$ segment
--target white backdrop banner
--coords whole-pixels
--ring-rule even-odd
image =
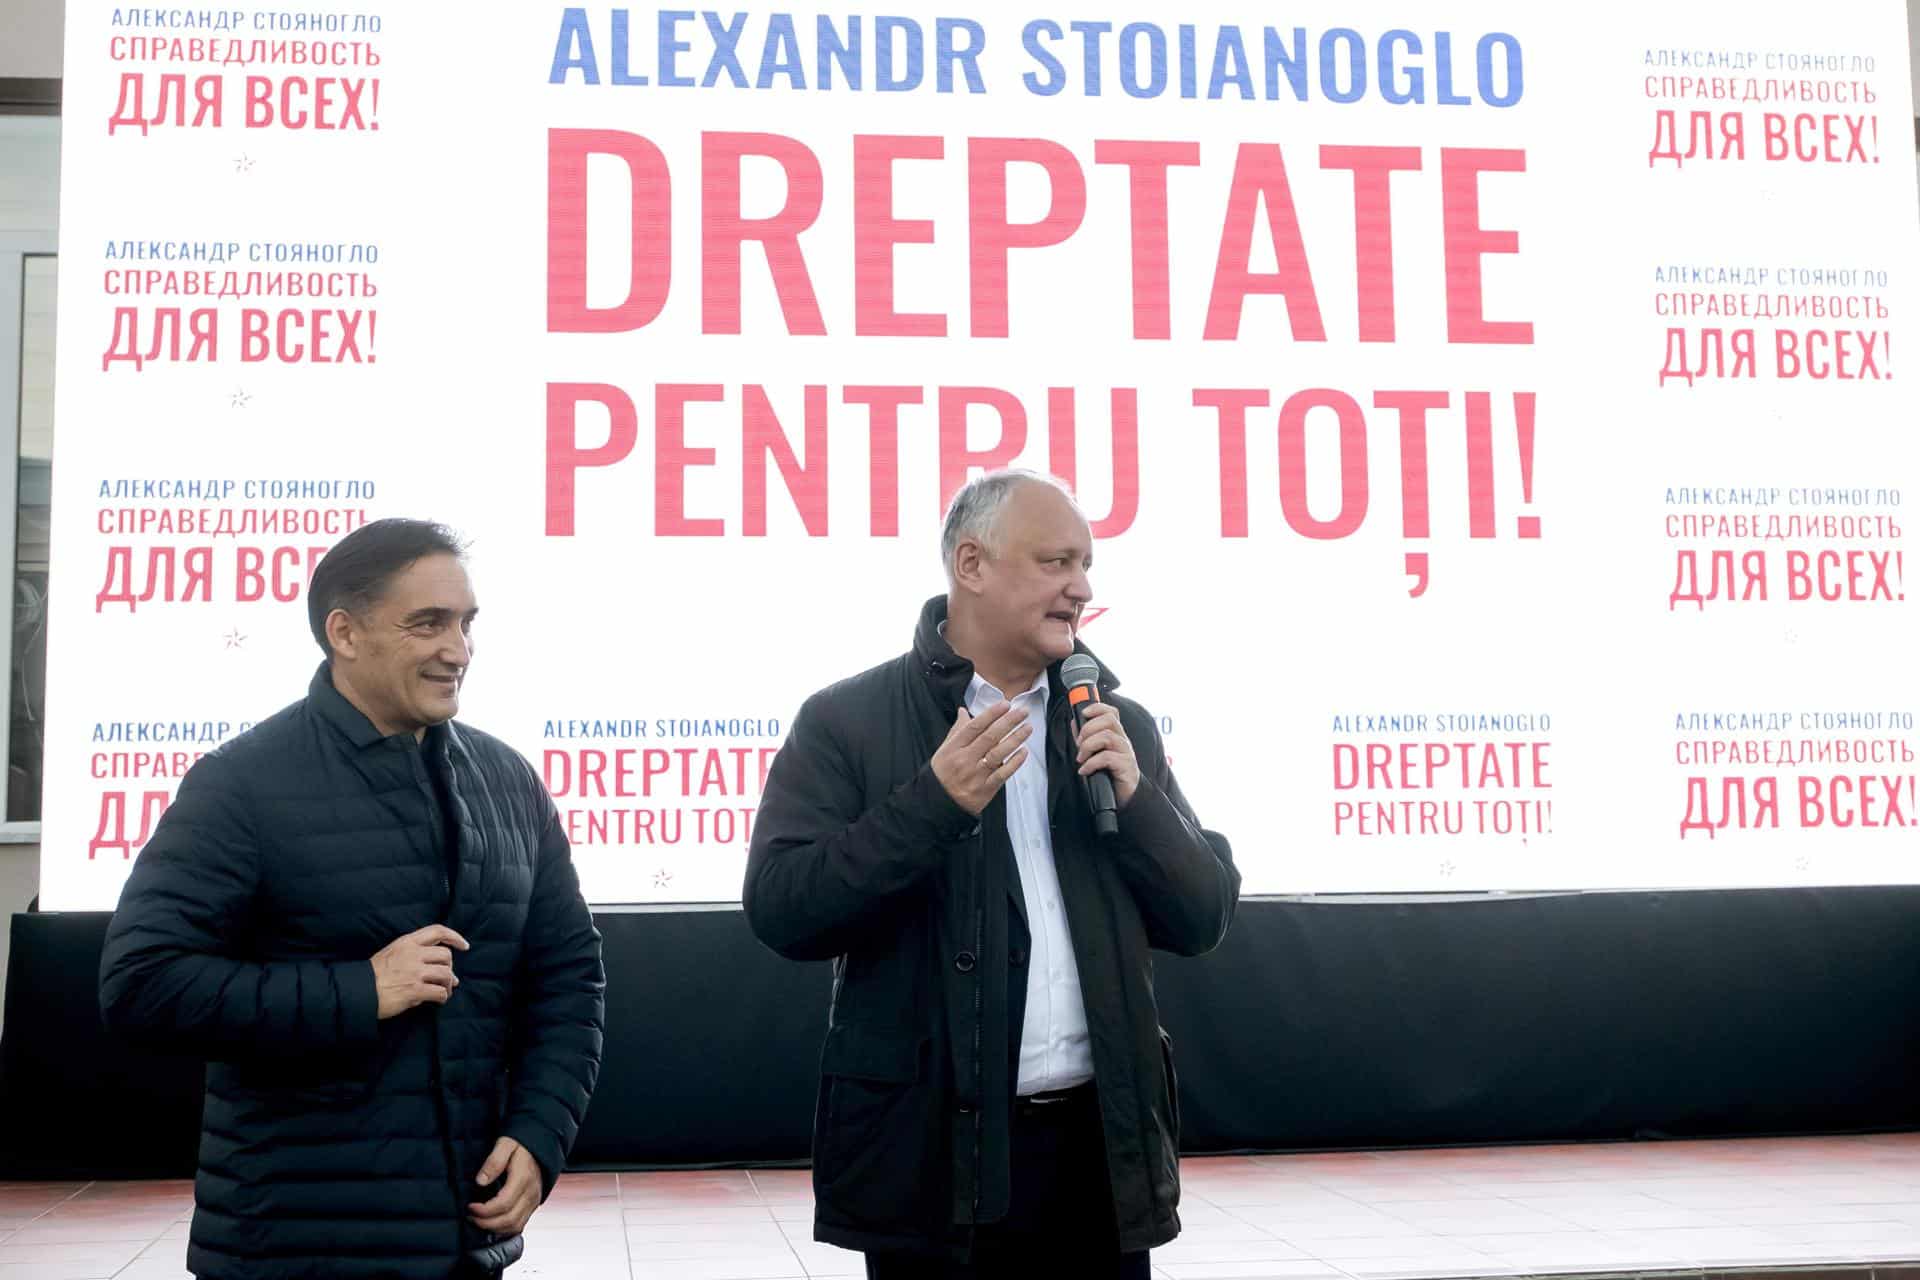
[[[69,7],[42,906],[105,909],[191,761],[302,694],[319,654],[306,629],[303,588],[316,557],[353,526],[390,514],[443,519],[470,537],[482,614],[463,718],[514,743],[548,781],[594,902],[735,901],[764,772],[808,692],[905,649],[921,601],[944,588],[936,541],[945,497],[977,469],[1016,463],[1071,481],[1098,538],[1085,641],[1157,715],[1178,775],[1204,821],[1231,836],[1250,893],[1915,882],[1916,615],[1903,569],[1918,446],[1897,326],[1916,306],[1916,206],[1904,6],[1624,2],[1599,9],[1475,0],[1386,9],[1331,2],[1103,7],[1099,21],[1043,10],[658,10],[416,2],[346,9]]]

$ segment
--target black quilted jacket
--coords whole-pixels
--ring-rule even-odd
[[[513,1136],[539,1161],[549,1193],[575,1137],[599,1069],[604,1011],[601,947],[551,801],[529,764],[498,740],[458,723],[434,727],[423,741],[382,735],[336,691],[323,665],[305,698],[197,763],[136,862],[110,927],[100,972],[102,1009],[111,1030],[209,1061],[188,1265],[198,1277],[444,1278],[468,1256],[517,1256],[519,1240],[495,1240],[466,1221],[474,1177],[499,1135]],[[398,937],[435,922],[450,925],[472,945],[454,958],[460,984],[449,1001],[379,1021],[371,956]],[[444,753],[458,819],[458,871],[449,875],[426,753]]]

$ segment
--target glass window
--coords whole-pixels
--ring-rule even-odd
[[[40,814],[44,712],[49,487],[53,434],[56,257],[49,255],[26,255],[22,264],[17,515],[15,538],[12,635],[10,662],[10,722],[6,819],[12,821],[38,821]]]

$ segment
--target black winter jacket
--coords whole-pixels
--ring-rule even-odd
[[[1001,794],[976,821],[948,796],[929,763],[963,702],[973,669],[938,634],[947,602],[939,596],[925,604],[910,653],[816,693],[804,703],[771,770],[752,839],[742,899],[760,940],[793,960],[833,960],[835,979],[814,1122],[815,1237],[851,1250],[967,1255],[973,1225],[1003,1218],[1009,1197],[1009,1119],[1024,1012],[1029,933]],[[1118,706],[1143,774],[1114,839],[1099,840],[1074,770],[1067,702],[1056,665],[1051,671],[1046,757],[1053,850],[1081,981],[1122,1251],[1165,1244],[1179,1231],[1178,1107],[1171,1047],[1157,1020],[1150,948],[1194,956],[1219,944],[1237,906],[1239,882],[1226,839],[1201,829],[1170,773],[1155,721],[1103,674],[1102,697]]]
[[[112,1031],[209,1060],[187,1267],[201,1277],[445,1278],[465,1256],[517,1257],[520,1239],[494,1240],[466,1219],[476,1174],[499,1136],[513,1136],[538,1161],[549,1193],[574,1140],[599,1069],[604,1012],[601,949],[551,800],[528,763],[498,740],[456,722],[386,738],[335,689],[323,665],[305,698],[194,764],[135,864],[110,927],[100,970],[102,1010]],[[453,960],[459,983],[450,1000],[379,1021],[371,956],[399,937],[432,923],[447,923],[472,946]],[[457,869],[450,868],[429,771],[429,752],[447,764],[457,822]]]

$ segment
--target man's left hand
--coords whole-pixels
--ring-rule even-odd
[[[1086,706],[1084,729],[1077,729],[1078,773],[1083,777],[1100,770],[1108,770],[1114,787],[1117,806],[1123,808],[1129,803],[1137,788],[1140,777],[1139,766],[1117,707],[1102,701]]]
[[[503,1236],[512,1236],[522,1231],[541,1201],[542,1175],[538,1163],[514,1138],[500,1137],[477,1175],[477,1183],[484,1187],[499,1183],[497,1193],[485,1203],[469,1203],[468,1208],[471,1220],[480,1228]]]

